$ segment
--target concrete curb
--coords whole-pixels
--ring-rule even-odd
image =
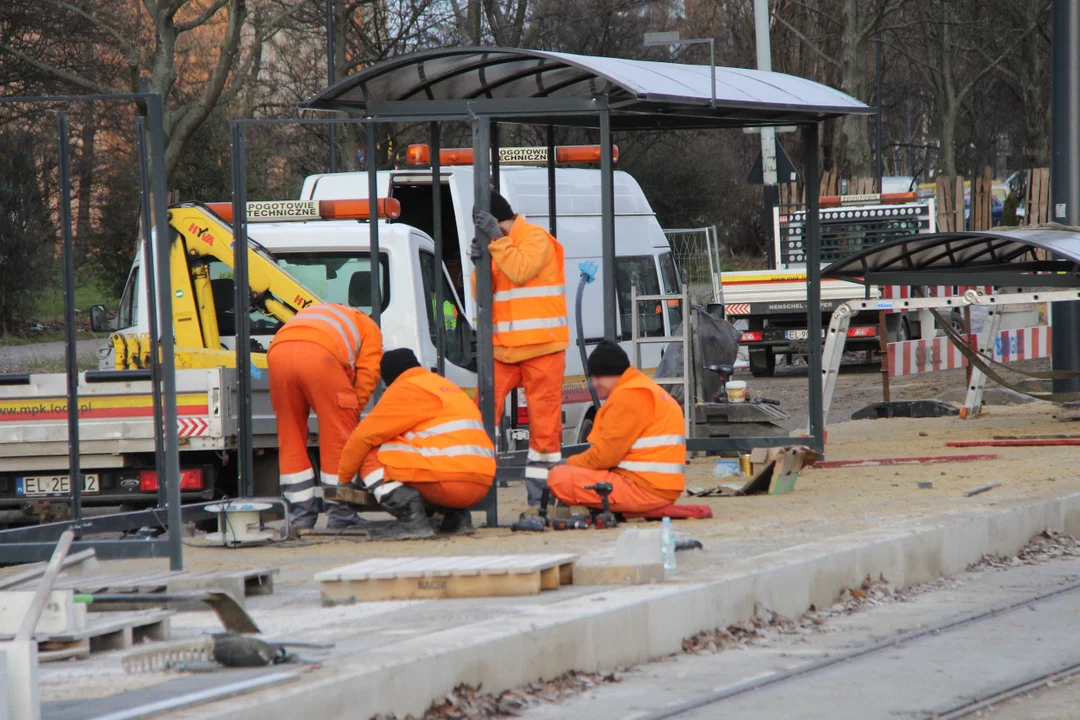
[[[883,575],[896,585],[911,585],[958,573],[985,554],[1015,554],[1033,535],[1050,528],[1080,535],[1080,493],[994,512],[950,514],[903,526],[843,536],[738,561],[723,569],[712,582],[599,589],[596,593],[549,605],[527,607],[514,617],[476,623],[366,652],[306,681],[178,713],[174,717],[226,718],[230,720],[292,720],[304,716],[368,718],[378,713],[421,716],[433,699],[444,695],[461,683],[483,686],[486,691],[497,692],[574,670],[595,671],[636,664],[679,651],[684,637],[751,617],[756,604],[794,618],[812,605],[830,606],[843,589],[858,586],[867,575]]]

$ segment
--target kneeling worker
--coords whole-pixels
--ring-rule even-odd
[[[631,367],[626,353],[614,342],[604,341],[598,344],[588,359],[588,372],[600,398],[606,399],[596,416],[588,438],[591,448],[570,458],[550,471],[548,483],[551,494],[563,504],[602,509],[601,497],[586,487],[603,481],[614,486],[609,499],[613,512],[648,512],[672,503],[682,494],[685,484],[685,422],[681,405],[661,387],[640,371]]]
[[[363,312],[344,305],[324,304],[303,309],[280,329],[271,343],[267,358],[271,400],[277,421],[281,491],[288,502],[291,529],[314,528],[319,511],[320,485],[336,485],[349,479],[339,480],[337,473],[341,452],[378,382],[379,363],[382,356],[382,336],[379,327]],[[352,527],[360,522],[356,511],[340,504],[327,502],[329,527],[336,529]],[[317,483],[308,453],[309,415],[313,408],[319,423],[320,478]]]
[[[401,524],[395,534],[401,538],[430,536],[434,532],[427,513],[428,508],[443,514],[440,532],[461,532],[471,527],[470,508],[486,495],[494,479],[496,466],[494,447],[483,426],[480,413],[472,399],[450,381],[421,367],[411,349],[398,349],[386,352],[381,361],[381,374],[387,388],[376,406],[359,424],[346,444],[338,471],[339,478],[350,479],[359,474],[362,484]]]

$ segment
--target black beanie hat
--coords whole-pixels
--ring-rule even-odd
[[[389,387],[399,376],[411,368],[420,367],[420,364],[411,349],[402,348],[385,352],[380,363],[380,372],[384,382]]]
[[[587,367],[590,376],[621,376],[630,366],[629,358],[620,346],[616,343],[605,339],[599,343],[588,358]]]
[[[490,212],[499,222],[512,220],[516,217],[507,200],[500,194],[492,189],[490,200]]]

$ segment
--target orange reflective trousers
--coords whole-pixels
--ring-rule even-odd
[[[562,396],[565,368],[565,350],[514,363],[494,362],[494,396],[496,412],[501,417],[507,395],[518,387],[524,388],[528,408],[530,441],[530,460],[535,459],[545,462],[554,462],[561,459],[562,417]],[[558,454],[551,458],[534,458],[535,454]]]
[[[609,504],[613,512],[631,513],[648,512],[673,503],[682,493],[678,491],[649,490],[621,474],[608,470],[597,470],[567,465],[560,465],[551,469],[548,478],[548,486],[553,496],[565,505],[576,505],[596,509],[602,509],[602,500],[594,491],[584,489],[599,482],[607,482],[612,484],[613,490],[609,497]]]
[[[268,354],[268,363],[271,399],[276,418],[279,444],[279,460],[283,491],[295,490],[294,502],[302,502],[315,496],[316,483],[307,484],[303,481],[314,477],[307,447],[309,413],[314,409],[319,425],[319,446],[321,473],[329,484],[338,484],[337,474],[343,447],[358,423],[360,410],[356,390],[341,363],[329,350],[314,342],[295,341],[272,346]],[[311,493],[304,492],[310,487]]]
[[[477,476],[479,481],[450,480],[415,482],[400,479],[394,472],[394,468],[383,465],[378,459],[378,448],[374,448],[365,457],[360,469],[360,478],[366,478],[372,473],[382,469],[384,474],[384,483],[397,482],[412,487],[418,491],[427,504],[441,508],[452,509],[467,509],[483,499],[487,493],[491,482],[489,476]]]

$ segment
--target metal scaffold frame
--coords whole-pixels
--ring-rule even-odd
[[[166,539],[134,541],[76,541],[72,550],[93,548],[101,558],[169,557],[171,570],[183,569],[181,529],[183,514],[181,508],[174,346],[171,312],[155,317],[156,307],[169,307],[172,294],[168,263],[159,263],[147,276],[151,318],[151,357],[162,361],[152,363],[149,375],[154,392],[155,464],[163,483],[159,483],[158,509],[93,518],[84,517],[81,498],[78,404],[79,373],[77,363],[75,320],[75,273],[71,215],[71,177],[67,110],[57,111],[58,169],[64,293],[67,399],[71,521],[0,531],[0,559],[7,562],[34,562],[48,559],[64,530],[74,530],[76,538],[89,533],[123,531],[151,525],[171,528]],[[153,255],[168,257],[170,238],[168,230],[163,101],[161,95],[148,93],[15,97],[0,98],[2,104],[65,104],[101,101],[145,103],[146,117],[135,120],[139,168],[139,181],[146,259],[149,268],[154,268]],[[156,249],[149,243],[151,216],[156,237]]]

